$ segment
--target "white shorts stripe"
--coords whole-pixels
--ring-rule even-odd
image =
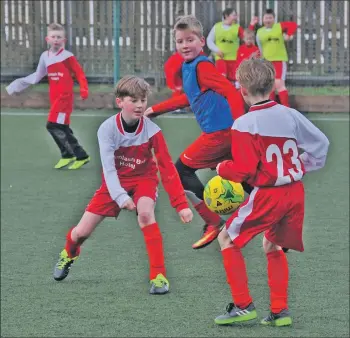
[[[239,208],[237,217],[235,217],[229,225],[227,231],[232,241],[239,235],[241,227],[245,220],[252,212],[254,203],[254,199],[256,194],[259,189],[258,187],[255,187],[252,191],[250,195],[246,204]]]
[[[66,113],[60,112],[59,111],[57,118],[56,123],[60,124],[64,124],[66,115]]]

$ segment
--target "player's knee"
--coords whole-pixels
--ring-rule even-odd
[[[264,236],[263,239],[263,247],[264,251],[266,254],[270,252],[277,251],[282,249],[281,247],[271,242]]]
[[[72,235],[72,237],[74,237],[75,242],[80,245],[87,239],[88,239],[91,234],[91,232],[84,228],[78,226],[74,228]]]
[[[218,240],[220,247],[222,250],[227,248],[231,246],[232,246],[232,242],[230,237],[226,229],[227,228],[223,228],[223,230],[219,233],[218,238]]]
[[[138,214],[138,221],[141,228],[146,226],[155,222],[155,220],[154,213],[153,213],[150,211],[143,211]]]

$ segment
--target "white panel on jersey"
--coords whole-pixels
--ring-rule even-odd
[[[57,55],[53,55],[53,54],[46,51],[42,54],[46,67],[56,63],[62,62],[72,56],[74,55],[70,52],[66,50],[63,50],[62,52]]]
[[[295,131],[296,123],[294,119],[292,109],[279,104],[269,108],[249,112],[235,121],[232,129],[242,132],[248,132],[253,135],[257,134],[261,136],[292,138],[295,139],[296,135]]]
[[[100,127],[99,132],[105,133],[104,132],[108,133],[111,138],[112,138],[117,149],[120,147],[138,146],[145,143],[149,142],[150,138],[160,131],[159,127],[147,117],[143,117],[144,123],[141,132],[136,135],[129,133],[122,134],[118,129],[116,119],[116,115],[113,116],[104,121]]]

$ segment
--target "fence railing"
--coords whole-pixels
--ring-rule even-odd
[[[348,19],[349,7],[348,1],[303,1],[299,0],[281,1],[252,0],[240,1],[187,0],[183,1],[169,0],[149,1],[117,1],[120,16],[115,18],[113,1],[103,0],[1,0],[1,76],[16,76],[29,73],[35,69],[41,53],[47,48],[45,40],[47,25],[52,22],[59,22],[65,26],[67,33],[67,48],[75,54],[83,66],[88,76],[102,82],[113,81],[113,71],[115,66],[119,67],[121,76],[130,73],[153,78],[157,84],[163,83],[163,63],[175,49],[172,33],[172,29],[176,16],[184,14],[194,14],[201,20],[206,35],[216,22],[221,20],[221,12],[226,7],[234,7],[239,15],[239,22],[243,27],[247,27],[253,14],[261,17],[267,7],[274,8],[278,21],[296,21],[299,29],[293,40],[288,42],[289,64],[289,77],[314,83],[319,79],[327,79],[340,82],[349,79],[349,23]],[[114,65],[114,47],[115,39],[113,29],[114,19],[118,24],[119,47],[118,64]]]

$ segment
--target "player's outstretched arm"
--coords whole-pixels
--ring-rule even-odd
[[[183,93],[183,94],[176,96],[157,104],[150,107],[145,111],[144,115],[150,117],[155,117],[164,113],[178,109],[184,108],[189,106],[189,102],[187,98],[186,94]]]
[[[43,57],[43,53],[41,56],[35,73],[33,73],[25,77],[16,79],[6,87],[6,91],[7,91],[9,95],[20,92],[27,88],[31,85],[36,84],[41,81],[41,79],[47,75],[47,71],[45,63]]]
[[[189,207],[184,190],[180,178],[171,158],[163,135],[161,131],[160,131],[151,138],[155,156],[156,157],[162,183],[169,197],[170,202],[173,208],[175,208],[183,222],[187,223],[191,221],[193,216],[192,212]]]

